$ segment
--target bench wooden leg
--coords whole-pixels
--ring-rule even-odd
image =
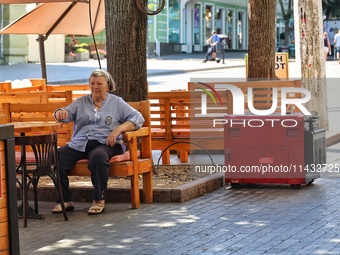
[[[163,155],[162,158],[162,164],[165,165],[169,165],[170,163],[170,150],[166,150]]]
[[[180,150],[180,159],[181,163],[187,163],[188,161],[188,151],[186,150]]]
[[[139,185],[138,174],[134,174],[131,178],[131,190],[132,208],[134,209],[138,209],[140,206],[140,202]]]
[[[149,204],[153,202],[153,197],[152,180],[152,172],[148,172],[143,174],[143,190],[145,198],[145,203],[147,203]]]

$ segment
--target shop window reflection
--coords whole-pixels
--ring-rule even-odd
[[[243,33],[242,34],[243,30],[243,26],[244,22],[243,23],[244,16],[244,12],[238,12],[237,30],[238,36],[238,45],[237,43],[238,49],[243,49],[244,45],[243,44],[243,37],[242,39]]]
[[[222,34],[222,17],[223,9],[217,8],[216,7],[215,16],[215,27],[217,34]]]
[[[234,10],[229,10],[228,9],[226,18],[227,30],[226,32],[228,36],[227,44],[229,49],[232,49],[233,47],[232,43],[234,39],[234,31],[233,27],[234,23]]]
[[[175,0],[171,0],[169,3],[169,13],[168,17],[169,31],[169,42],[172,43],[180,43],[180,5],[179,1]]]
[[[208,6],[207,4],[205,14],[205,22],[206,26],[205,31],[205,38],[210,38],[212,30],[212,6]]]
[[[194,43],[195,45],[199,45],[200,43],[200,7],[202,7],[198,4],[195,4],[194,9],[194,18],[193,16],[194,22]]]

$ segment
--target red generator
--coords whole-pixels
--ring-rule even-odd
[[[225,117],[224,128],[225,150],[225,163],[223,171],[225,172],[225,182],[230,183],[232,187],[237,187],[243,183],[249,184],[254,183],[290,184],[294,188],[298,188],[303,184],[311,183],[321,175],[315,167],[306,169],[305,164],[305,124],[304,115],[300,114],[281,115],[277,114],[262,116],[250,115],[229,115]]]

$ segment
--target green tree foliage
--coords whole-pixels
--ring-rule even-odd
[[[322,2],[322,6],[323,12],[326,17],[325,19],[328,20],[333,18],[338,19],[340,18],[340,1],[338,0],[323,0]]]

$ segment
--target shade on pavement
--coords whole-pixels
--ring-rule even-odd
[[[4,28],[0,30],[0,34],[37,34],[39,35],[38,39],[40,47],[40,58],[42,69],[42,77],[47,79],[46,70],[46,65],[44,49],[44,42],[50,34],[56,34],[79,35],[89,36],[93,34],[97,34],[105,28],[105,15],[104,0],[77,1],[67,2],[51,2],[38,4],[35,8],[19,18]],[[91,16],[89,10],[89,5],[91,8]]]

